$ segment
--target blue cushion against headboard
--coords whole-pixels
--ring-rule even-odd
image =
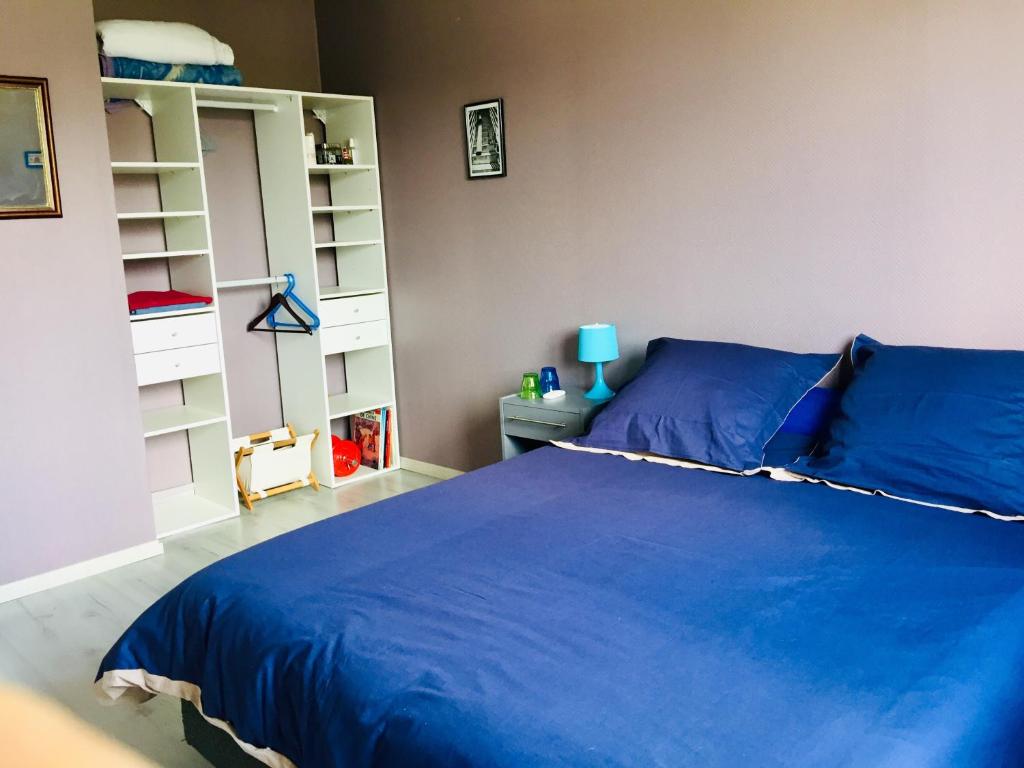
[[[842,391],[838,389],[819,387],[815,387],[808,392],[794,407],[779,430],[771,439],[765,449],[764,465],[770,467],[779,467],[789,464],[802,456],[809,456],[819,442],[827,433],[829,425],[837,410]]]
[[[885,345],[861,335],[853,346],[854,377],[844,393],[820,455],[798,460],[791,468],[796,473],[862,489],[881,491],[901,498],[971,510],[986,511],[1000,517],[1024,518],[1024,352]]]

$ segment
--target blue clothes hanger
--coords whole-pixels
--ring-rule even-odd
[[[307,324],[308,328],[315,331],[320,327],[320,319],[294,292],[296,281],[294,273],[284,273],[287,283],[285,290],[281,294],[283,299],[293,303],[310,317],[311,321]],[[271,329],[284,328],[300,328],[306,330],[301,323],[295,323],[284,321],[277,321],[276,316],[277,312],[281,309],[280,305],[274,307],[267,317],[267,324]]]

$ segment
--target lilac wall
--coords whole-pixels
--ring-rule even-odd
[[[1021,144],[1024,4],[1004,0],[709,2],[701,0],[519,0],[509,3],[419,0],[321,0],[317,3],[323,88],[376,95],[404,454],[464,469],[498,458],[496,397],[515,390],[521,371],[557,363],[565,381],[583,380],[587,373],[573,359],[575,326],[598,320],[617,321],[627,359],[608,367],[613,384],[635,365],[646,339],[662,334],[772,344],[797,350],[835,350],[860,330],[893,342],[1022,347],[1024,152]],[[507,179],[466,181],[461,105],[497,95],[505,98],[510,171]]]
[[[131,348],[100,87],[96,73],[91,4],[82,0],[4,0],[0,28],[0,73],[48,77],[64,217],[59,219],[0,221],[0,261],[4,276],[5,333],[0,334],[0,397],[4,436],[0,443],[0,585],[154,539],[151,505],[146,489],[142,433]]]

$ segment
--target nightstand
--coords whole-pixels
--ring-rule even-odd
[[[508,459],[540,446],[551,440],[568,440],[584,433],[589,426],[590,420],[602,404],[584,398],[582,389],[566,388],[566,397],[551,401],[542,399],[525,400],[514,394],[500,398],[499,402],[502,443],[502,459]]]

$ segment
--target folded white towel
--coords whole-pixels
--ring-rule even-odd
[[[131,20],[107,20],[96,23],[96,31],[101,44],[101,52],[108,57],[125,57],[172,64],[234,65],[234,53],[230,47],[200,28],[186,23]]]

